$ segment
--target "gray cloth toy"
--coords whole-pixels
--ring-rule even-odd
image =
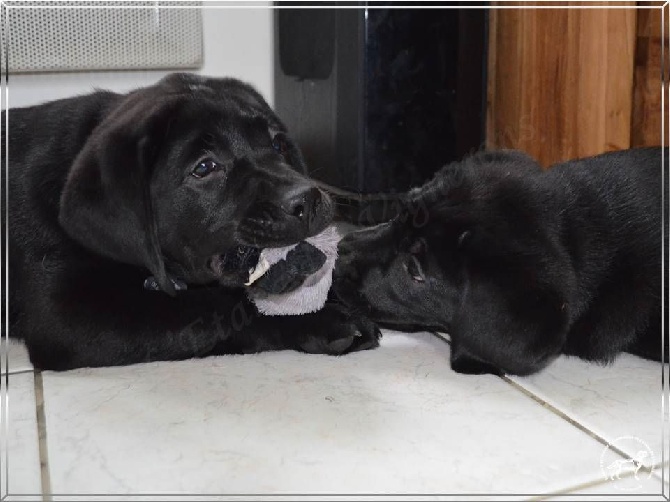
[[[266,248],[261,251],[256,265],[249,272],[248,286],[254,286],[247,289],[249,298],[256,306],[259,312],[264,315],[297,315],[315,312],[324,307],[332,282],[332,275],[337,257],[337,246],[341,237],[333,225],[322,232],[296,245],[280,248]]]
[[[248,272],[247,295],[262,315],[297,315],[315,312],[324,307],[332,281],[332,275],[337,257],[337,246],[341,236],[333,225],[322,232],[299,243],[288,247],[259,249],[241,246],[224,255],[222,267],[227,271],[243,271],[245,277]],[[152,275],[144,281],[144,289],[157,291],[161,289],[156,279]],[[187,286],[182,280],[170,278],[177,291],[186,290]]]

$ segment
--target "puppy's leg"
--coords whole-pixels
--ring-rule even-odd
[[[262,316],[249,304],[245,313],[241,314],[239,310],[232,321],[231,328],[231,335],[218,343],[214,351],[219,354],[232,353],[249,353],[270,350],[292,349],[309,353],[340,355],[356,351],[378,347],[381,333],[376,324],[364,317],[351,314],[338,305],[328,304],[319,312],[297,316]],[[246,315],[245,324],[240,328],[241,315]]]
[[[73,368],[120,365],[160,360],[174,360],[205,356],[211,352],[219,340],[229,336],[229,326],[216,321],[218,313],[231,311],[237,299],[224,290],[214,292],[205,290],[183,292],[173,298],[161,292],[145,291],[140,286],[134,291],[99,288],[80,289],[77,295],[43,292],[31,296],[35,299],[26,307],[16,328],[19,328],[28,348],[31,360],[35,367],[42,369],[64,370]]]
[[[241,289],[212,288],[181,291],[174,298],[157,291],[148,291],[143,288],[141,276],[130,278],[119,274],[79,274],[54,281],[35,281],[28,296],[33,299],[27,306],[17,327],[25,339],[33,364],[40,369],[64,370],[79,367],[110,366],[162,360],[175,360],[206,356],[211,354],[242,353],[287,349],[330,354],[341,354],[378,345],[379,331],[374,324],[362,318],[349,316],[345,311],[330,305],[316,313],[303,316],[286,316],[274,317],[260,316]],[[127,288],[132,283],[137,283],[137,288]]]
[[[634,280],[621,280],[617,282],[612,281],[600,288],[588,310],[575,322],[569,334],[564,353],[585,359],[605,363],[613,361],[620,352],[631,350],[655,351],[660,359],[660,308],[655,310],[652,306],[655,302],[653,294],[637,291]],[[649,330],[656,331],[657,348],[652,348],[654,335],[645,335]],[[640,338],[650,338],[648,342]],[[625,278],[624,273],[618,276]]]
[[[661,361],[662,347],[662,332],[661,321],[662,317],[660,304],[654,311],[649,324],[642,334],[636,340],[626,351],[644,358],[657,361]],[[665,350],[665,362],[669,362],[669,351],[668,334],[664,333],[666,338],[663,346]]]

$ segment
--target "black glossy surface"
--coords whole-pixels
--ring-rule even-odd
[[[458,17],[453,10],[400,10],[372,9],[368,11],[365,50],[365,74],[364,163],[365,174],[361,184],[364,192],[398,189],[419,185],[446,161],[455,157],[455,111],[458,38]]]
[[[484,141],[486,11],[471,9],[409,9],[364,8],[360,9],[331,9],[318,18],[321,28],[318,35],[310,23],[310,11],[305,9],[282,10],[276,17],[276,50],[275,107],[303,150],[311,175],[335,186],[361,193],[393,193],[420,185],[444,164],[480,147]],[[327,47],[333,45],[318,37],[334,37],[334,57],[326,67],[313,61],[305,63],[300,78],[282,71],[282,61],[296,60],[287,51],[306,43],[308,47]],[[311,53],[303,47],[300,53]]]

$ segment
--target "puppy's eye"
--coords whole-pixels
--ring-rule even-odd
[[[421,264],[416,256],[410,255],[408,259],[404,264],[404,267],[406,271],[415,282],[425,282],[425,279]]]
[[[272,146],[275,151],[283,155],[288,151],[288,143],[282,134],[278,134],[273,137],[272,142]]]
[[[209,159],[206,159],[201,161],[195,166],[191,172],[191,175],[196,178],[202,178],[206,176],[219,169],[219,165],[213,160]]]

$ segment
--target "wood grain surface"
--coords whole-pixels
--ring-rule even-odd
[[[668,117],[668,100],[667,87],[669,66],[668,61],[668,29],[669,21],[667,8],[665,22],[662,28],[662,18],[660,9],[656,10],[638,10],[635,59],[634,64],[634,79],[633,110],[631,124],[631,146],[653,146],[661,144],[661,121],[663,116]],[[663,105],[665,113],[661,114],[662,104],[661,96],[665,91],[665,99]],[[666,86],[662,86],[661,76],[664,71]],[[665,52],[661,51],[665,43]],[[662,65],[662,58],[666,60]],[[666,135],[668,133],[666,121]]]
[[[487,102],[487,143],[489,147],[523,149],[538,159],[545,168],[555,162],[630,147],[637,10],[620,8],[542,9],[525,8],[521,9],[492,9],[490,20],[488,91]],[[576,5],[580,2],[553,2],[552,7]],[[634,6],[636,2],[617,2],[616,7]],[[609,5],[613,2],[591,2],[590,5]]]

